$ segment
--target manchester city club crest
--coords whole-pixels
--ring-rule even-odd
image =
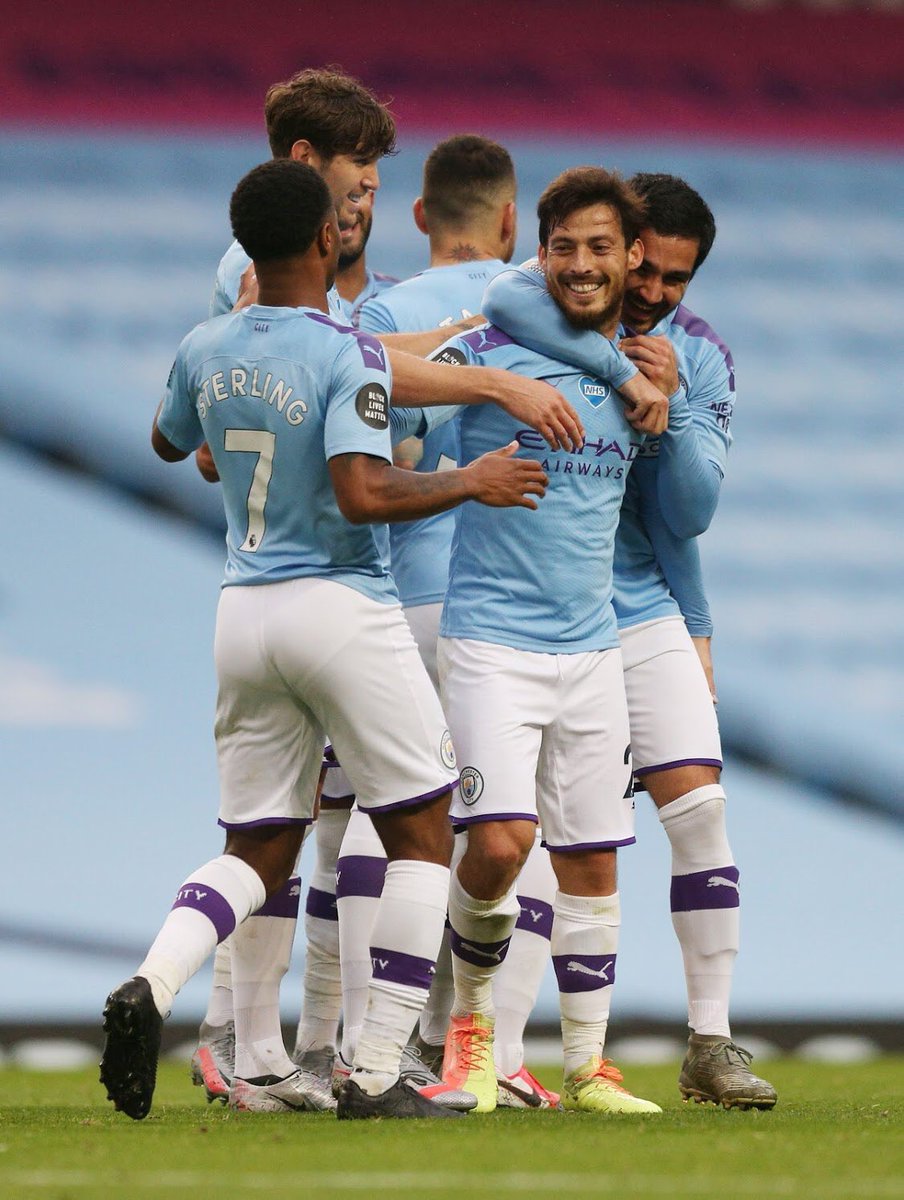
[[[451,735],[449,730],[445,730],[441,739],[440,754],[443,764],[452,770],[456,765],[456,758]]]
[[[484,786],[484,781],[482,775],[476,768],[467,767],[462,770],[460,778],[460,796],[465,805],[470,806],[476,803],[482,793]]]

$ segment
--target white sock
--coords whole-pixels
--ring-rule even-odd
[[[366,813],[357,810],[352,813],[343,841],[337,865],[337,898],[342,989],[343,1027],[341,1053],[347,1064],[353,1061],[367,1005],[368,991],[372,973],[371,950],[372,934],[382,896],[387,863],[385,852],[371,820]]]
[[[352,1078],[369,1094],[378,1094],[393,1084],[398,1077],[401,1054],[410,1037],[427,997],[444,926],[449,886],[449,869],[438,864],[398,859],[388,864],[382,896],[372,935],[373,976],[369,988],[367,1007],[358,1042]]]
[[[213,977],[204,1024],[209,1027],[220,1028],[235,1020],[232,991],[231,952],[231,937],[218,944],[214,955],[213,968]]]
[[[658,816],[670,840],[672,855],[671,907],[673,924],[681,946],[687,983],[689,1027],[697,1033],[730,1036],[729,1005],[733,971],[739,943],[739,875],[728,843],[725,825],[725,795],[720,785],[707,785],[696,789],[659,809]]]
[[[317,855],[305,906],[306,957],[304,974],[302,1010],[297,1030],[295,1048],[297,1053],[325,1047],[334,1048],[342,1005],[342,991],[339,952],[339,933],[336,903],[336,866],[343,835],[348,824],[351,809],[321,809],[314,827]]]
[[[457,870],[451,876],[449,895],[449,918],[455,995],[452,1016],[463,1016],[474,1011],[494,1017],[493,993],[493,979],[506,954],[520,911],[514,885],[499,899],[481,900],[470,896],[461,885]]]
[[[235,856],[223,855],[209,862],[192,873],[179,889],[173,907],[136,974],[148,979],[157,1008],[163,1017],[168,1016],[175,995],[200,967],[218,943],[228,937],[243,920],[263,903],[265,896],[264,884],[252,868]]]
[[[538,837],[527,859],[516,884],[521,912],[505,958],[493,981],[493,1000],[496,1012],[494,1054],[497,1071],[512,1076],[522,1068],[524,1060],[524,1030],[535,1005],[538,992],[549,961],[554,899],[557,885],[549,854]]]
[[[428,997],[420,1018],[419,1031],[421,1038],[428,1044],[438,1048],[444,1045],[455,996],[450,939],[451,928],[447,919],[437,959],[435,973]],[[452,879],[455,875],[457,866],[467,849],[467,831],[461,831],[455,836],[450,869]]]
[[[607,1029],[614,979],[620,921],[619,893],[600,897],[573,896],[556,892],[551,944],[553,962],[559,987],[565,1075],[581,1067],[592,1055],[602,1055]]]
[[[232,974],[235,1015],[236,1052],[235,1073],[238,1078],[249,1079],[270,1076],[285,1078],[296,1069],[286,1052],[281,1029],[279,995],[281,981],[289,966],[297,921],[301,884],[298,876],[293,876],[238,928],[232,938]]]

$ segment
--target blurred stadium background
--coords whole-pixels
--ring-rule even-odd
[[[720,512],[703,544],[713,611],[732,843],[744,878],[743,945],[734,989],[735,1024],[787,1045],[817,1031],[847,1029],[900,1049],[904,964],[901,882],[904,865],[904,483],[904,343],[895,324],[904,286],[904,7],[899,3],[664,2],[462,3],[440,14],[407,0],[327,6],[274,0],[257,15],[236,0],[211,5],[140,0],[104,12],[84,1],[3,3],[0,57],[0,511],[5,552],[0,570],[0,783],[5,825],[0,860],[0,1047],[28,1031],[96,1027],[105,992],[139,961],[180,880],[217,848],[211,638],[222,560],[219,500],[189,466],[166,468],[149,451],[149,424],[180,337],[205,315],[216,264],[229,239],[226,205],[237,178],[268,155],[261,115],[265,87],[305,65],[338,63],[394,102],[402,152],[384,163],[369,265],[402,278],[426,265],[426,246],[409,217],[424,156],[438,138],[472,130],[509,145],[519,170],[522,258],[535,251],[535,199],[557,170],[583,162],[682,174],[708,198],[720,226],[715,250],[687,298],[733,348],[740,383],[732,454]],[[613,1031],[682,1030],[684,981],[668,915],[668,851],[650,806],[639,800],[639,845],[621,855],[624,928]],[[184,991],[173,1016],[191,1023],[203,1010],[206,975]],[[297,1010],[300,971],[295,968],[283,991],[287,1017]],[[555,989],[549,982],[537,1018],[555,1022]]]

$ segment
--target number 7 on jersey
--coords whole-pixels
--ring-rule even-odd
[[[272,471],[276,437],[274,433],[262,430],[226,429],[224,447],[227,452],[254,453],[258,455],[247,499],[248,522],[245,540],[239,549],[243,551],[254,552],[258,550],[266,529],[265,510]]]

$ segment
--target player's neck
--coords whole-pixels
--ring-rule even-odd
[[[349,302],[354,301],[364,289],[367,277],[366,259],[364,253],[346,268],[340,268],[336,276],[335,284],[340,297]]]
[[[328,313],[329,309],[323,272],[307,265],[295,259],[256,264],[258,284],[258,304],[269,307],[312,307]]]
[[[491,244],[481,236],[466,232],[462,234],[448,235],[430,238],[430,267],[438,267],[453,265],[461,263],[490,260],[499,257],[499,247]]]

